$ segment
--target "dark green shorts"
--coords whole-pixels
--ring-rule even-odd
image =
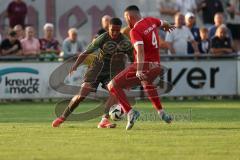
[[[108,84],[111,79],[109,71],[103,70],[102,67],[92,66],[94,67],[90,67],[87,71],[84,77],[84,82],[86,82],[91,84],[92,88],[96,90],[101,82],[102,85],[102,88],[106,89],[106,85]]]

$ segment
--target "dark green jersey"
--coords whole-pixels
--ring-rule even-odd
[[[127,37],[121,34],[119,36],[116,40],[112,40],[108,32],[106,32],[101,35],[88,46],[85,52],[86,54],[91,53],[97,50],[98,50],[97,55],[92,65],[92,67],[101,67],[101,74],[107,74],[112,73],[115,75],[119,70],[123,70],[126,59],[126,54],[128,57],[132,57],[133,53],[133,48],[131,43]]]

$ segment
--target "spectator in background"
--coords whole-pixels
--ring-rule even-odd
[[[179,13],[180,7],[176,2],[176,0],[160,0],[159,5],[160,18],[161,17],[165,17],[163,18],[172,24],[174,24],[174,16],[178,11]]]
[[[209,38],[212,39],[215,35],[215,33],[218,27],[222,25],[225,25],[224,21],[224,17],[222,13],[216,13],[214,17],[214,23],[215,25],[210,28],[209,31]],[[231,38],[232,40],[232,35],[231,31],[227,28],[227,36]]]
[[[187,49],[188,43],[189,41],[192,45],[194,49],[194,53],[197,55],[199,54],[197,45],[192,34],[189,29],[185,26],[184,25],[184,15],[181,13],[177,13],[175,16],[175,23],[176,29],[166,35],[166,42],[170,43],[169,44],[169,49],[172,55],[187,55]]]
[[[203,22],[206,27],[209,28],[214,25],[214,20],[213,18],[215,14],[219,12],[222,13],[224,12],[222,2],[219,0],[202,0],[198,6],[199,6],[198,9],[200,11],[202,11]]]
[[[17,36],[15,31],[10,31],[8,34],[8,38],[4,39],[1,44],[1,47],[0,45],[2,55],[20,55],[21,53],[22,48],[21,45],[20,41],[17,38]]]
[[[108,31],[109,29],[110,19],[111,21],[112,17],[108,15],[104,15],[101,20],[101,22],[102,28],[97,32],[97,36],[96,34],[94,38],[96,38],[100,35]]]
[[[180,5],[180,10],[178,11],[184,14],[186,14],[188,12],[196,13],[197,9],[197,5],[196,0],[176,0],[176,3],[179,7]]]
[[[7,8],[7,15],[9,19],[9,26],[12,28],[17,25],[21,25],[21,26],[25,27],[25,20],[27,13],[27,6],[25,2],[21,0],[14,0],[11,2],[10,3]]]
[[[26,36],[25,38],[21,40],[21,43],[23,51],[22,55],[27,56],[32,55],[36,55],[40,54],[40,45],[39,40],[34,37],[35,35],[35,31],[33,27],[29,26],[30,27],[26,27],[25,32],[26,32]]]
[[[210,46],[209,33],[208,29],[205,27],[204,27],[200,29],[200,36],[201,38],[200,43],[198,43],[199,52],[203,54],[209,53],[210,49]]]
[[[128,37],[129,40],[130,38],[130,31],[131,29],[127,26],[126,26],[122,28],[121,31],[122,34]]]
[[[43,28],[44,32],[44,38],[43,38],[39,40],[40,42],[40,49],[42,53],[52,53],[59,54],[60,52],[60,48],[58,40],[57,41],[54,37],[54,28],[53,24],[49,23],[46,23]]]
[[[81,43],[77,38],[78,38],[78,32],[76,28],[72,28],[68,30],[68,36],[63,42],[62,48],[63,52],[62,51],[63,55],[61,56],[65,57],[69,57],[74,55],[80,52],[82,52],[82,48]]]
[[[2,41],[2,36],[0,32],[0,45]]]
[[[195,41],[196,41],[197,45],[199,45],[197,44],[201,41],[199,29],[200,28],[196,27],[196,19],[195,15],[191,12],[187,12],[185,16],[185,24],[188,29],[189,27],[189,29],[191,32],[193,36]],[[192,54],[194,53],[194,49],[191,43],[192,42],[188,42],[188,50],[187,48],[188,54]]]
[[[222,25],[217,28],[215,36],[211,39],[211,53],[215,54],[216,55],[229,54],[233,52],[232,46],[231,44],[231,40],[228,36],[227,38],[227,29],[225,25]]]
[[[240,0],[229,0],[229,3],[227,5],[227,26],[230,30],[231,31],[233,40],[234,47],[238,52],[240,49]]]
[[[23,38],[24,40],[25,34],[23,27],[21,25],[17,25],[16,26],[15,25],[13,29],[17,34],[18,41],[19,39],[21,41]]]

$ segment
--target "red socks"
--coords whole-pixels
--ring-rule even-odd
[[[149,86],[149,84],[147,85],[143,85],[144,89],[144,90],[148,95],[149,100],[151,101],[154,106],[154,107],[157,111],[162,110],[162,107],[160,99],[158,96],[158,94],[155,86],[151,84]]]
[[[127,113],[132,109],[127,99],[126,95],[123,90],[123,89],[115,87],[111,87],[113,88],[110,88],[110,92],[117,97],[120,103],[122,104],[124,112]]]

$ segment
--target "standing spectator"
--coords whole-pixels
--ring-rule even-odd
[[[194,52],[197,56],[198,52],[198,49],[196,43],[192,34],[189,29],[185,26],[184,25],[184,15],[180,13],[177,13],[175,16],[175,23],[176,29],[169,33],[167,33],[166,38],[166,42],[170,43],[169,44],[169,49],[171,53],[171,54],[176,55],[187,55],[187,49],[188,43],[189,41],[192,45],[194,49]]]
[[[68,30],[68,36],[63,42],[62,48],[63,52],[63,56],[66,57],[72,56],[80,52],[82,52],[82,48],[81,43],[77,38],[78,38],[78,33],[76,28],[72,28]]]
[[[193,36],[195,41],[196,41],[197,44],[197,46],[200,41],[201,40],[200,35],[199,29],[200,28],[196,27],[195,23],[196,25],[196,19],[195,15],[191,12],[188,12],[185,16],[185,21],[186,27],[188,27],[191,32]],[[194,48],[193,48],[191,43],[189,41],[188,43],[188,54],[193,54],[194,52]]]
[[[174,23],[174,16],[178,11],[179,13],[180,7],[176,2],[176,0],[160,0],[159,4],[159,8],[160,16],[165,18],[166,20],[172,24]]]
[[[215,33],[218,27],[222,25],[225,25],[224,21],[224,17],[222,13],[216,13],[214,17],[214,26],[212,26],[209,30],[209,37],[210,39],[214,37],[215,35]],[[227,28],[227,36],[231,38],[232,40],[232,35],[231,31]]]
[[[14,31],[10,31],[8,35],[8,38],[4,39],[1,44],[0,48],[1,48],[2,55],[20,55],[21,53],[22,48],[21,45],[20,41],[17,39],[16,32]]]
[[[13,29],[17,34],[18,41],[19,39],[21,41],[23,38],[24,40],[25,34],[23,27],[21,25],[17,25],[16,26],[15,25]]]
[[[21,26],[25,27],[25,20],[27,13],[27,6],[25,2],[21,0],[14,0],[8,5],[7,10],[7,15],[9,19],[9,26],[12,28],[17,25],[21,25]]]
[[[222,25],[217,28],[215,36],[211,39],[211,52],[216,55],[228,54],[233,52],[232,46],[231,44],[231,40],[228,36],[227,38],[227,30],[226,26]]]
[[[239,46],[240,42],[240,0],[229,0],[228,6],[227,9],[227,25],[229,29],[230,29],[233,36],[233,40],[234,48],[239,51],[240,49],[240,44]]]
[[[2,36],[0,32],[0,45],[2,41]]]
[[[126,26],[122,28],[121,31],[122,34],[128,37],[129,40],[130,38],[130,31],[131,29],[127,26]]]
[[[97,36],[96,34],[94,38],[96,38],[100,35],[108,31],[109,29],[110,19],[111,21],[112,17],[108,15],[104,15],[101,20],[101,22],[102,28],[98,30],[100,31],[97,32]]]
[[[32,55],[36,55],[40,54],[40,45],[39,40],[34,37],[35,35],[35,31],[33,27],[29,26],[30,27],[26,27],[25,32],[26,32],[26,36],[25,38],[21,40],[21,43],[23,51],[22,55],[27,55],[25,56]]]
[[[203,54],[209,53],[210,47],[209,32],[207,28],[204,27],[200,29],[200,34],[201,40],[199,44],[198,43],[199,52]]]
[[[201,10],[202,12],[203,22],[207,28],[209,28],[214,24],[214,20],[213,18],[215,14],[219,12],[223,13],[224,12],[222,2],[219,0],[202,0],[202,2],[197,6],[199,6],[198,10],[200,11]]]
[[[176,0],[177,5],[181,7],[180,8],[179,12],[184,13],[182,14],[186,14],[188,12],[196,13],[197,9],[197,7],[196,0]]]
[[[60,52],[60,48],[59,43],[54,37],[54,28],[53,24],[49,23],[46,23],[43,28],[44,32],[44,38],[40,39],[40,48],[42,53],[54,53],[59,54]]]

